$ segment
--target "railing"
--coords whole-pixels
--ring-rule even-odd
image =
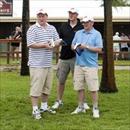
[[[19,51],[11,52],[10,47],[11,43],[16,43],[20,44],[18,43],[22,41],[21,40],[11,39],[0,39],[0,44],[7,44],[7,51],[1,51],[0,54],[6,54],[7,56],[7,64],[11,63],[10,62],[10,54],[13,54],[11,55],[16,54],[21,54],[21,51]],[[129,43],[130,43],[130,40],[113,40],[113,43],[116,43],[117,42],[122,44],[126,42]],[[54,51],[54,52],[56,55],[56,64],[58,62],[59,56],[59,48],[56,48]],[[124,52],[121,51],[119,52],[113,52],[114,56],[116,54],[122,54],[126,55],[130,54],[130,52],[126,51],[127,52],[123,51]],[[103,54],[103,52],[100,53]]]
[[[7,64],[10,64],[10,55],[11,55],[18,54],[16,55],[21,54],[21,51],[16,51],[12,52],[10,48],[11,43],[15,43],[18,44],[22,41],[21,40],[11,39],[0,39],[0,44],[7,44],[7,51],[1,51],[0,54],[6,54],[7,58]],[[58,62],[59,56],[59,48],[55,48],[54,51],[54,52],[56,56],[56,64]]]
[[[128,51],[121,51],[121,50],[117,52],[118,51],[113,52],[114,57],[117,61],[118,59],[119,58],[121,57],[121,60],[124,56],[124,59],[129,59],[130,52],[128,48]],[[128,43],[130,44],[130,40],[129,39],[127,40],[113,40],[113,44],[116,43],[123,44],[127,44],[125,43],[129,44]]]
[[[21,41],[22,40],[14,39],[0,39],[0,44],[7,44],[7,51],[1,51],[0,54],[6,54],[7,56],[7,64],[11,63],[10,62],[10,54],[14,55],[15,54],[20,54],[21,52],[22,51],[17,51],[13,52],[10,50],[10,46],[12,42],[13,43],[19,44]]]

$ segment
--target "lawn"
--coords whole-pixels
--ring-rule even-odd
[[[114,60],[114,65],[128,66],[130,66],[130,60]],[[7,65],[7,61],[6,57],[0,57],[0,64],[3,65]],[[10,62],[9,65],[19,65],[20,63],[20,62],[16,60],[14,61],[13,62],[12,58],[10,58]],[[101,56],[98,61],[99,65],[102,65],[102,61]],[[56,64],[56,60],[57,59],[53,58],[53,64]]]
[[[116,93],[108,93],[110,94],[103,93],[99,93],[100,101],[100,119],[93,119],[91,110],[87,111],[88,112],[84,114],[74,115],[69,114],[74,110],[77,105],[77,98],[76,93],[73,89],[72,80],[71,74],[67,80],[66,89],[64,95],[64,104],[57,112],[55,116],[49,113],[43,113],[41,120],[34,120],[31,115],[32,111],[29,95],[29,76],[20,76],[18,72],[1,72],[0,77],[0,122],[1,130],[130,130],[130,77],[130,72],[122,70],[115,71],[116,83],[119,91]],[[54,75],[54,81],[53,85],[52,92],[49,99],[49,105],[52,105],[55,100],[56,96],[56,79]],[[90,107],[92,108],[91,100],[90,95],[86,90],[87,97],[87,101]],[[99,74],[101,76],[101,70]]]

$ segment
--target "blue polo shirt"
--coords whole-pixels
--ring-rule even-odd
[[[86,31],[83,29],[79,31],[77,31],[73,40],[72,43],[74,45],[78,43],[85,44],[91,47],[98,48],[102,48],[103,46],[101,33],[95,29],[93,27],[90,32]],[[91,51],[87,49],[84,49],[82,50],[80,55],[76,54],[76,65],[91,67],[98,67],[98,53],[96,52]]]

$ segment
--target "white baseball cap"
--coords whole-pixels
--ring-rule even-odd
[[[71,8],[67,11],[73,13],[77,13],[78,15],[78,10],[74,8]]]
[[[36,12],[37,16],[39,14],[43,14],[48,15],[46,11],[42,9],[41,9]]]
[[[119,32],[114,33],[117,35],[119,35]]]
[[[82,20],[82,22],[87,22],[91,21],[94,22],[94,18],[89,16],[85,16]]]

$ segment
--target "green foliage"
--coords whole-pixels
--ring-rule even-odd
[[[128,0],[113,0],[112,3],[112,5],[116,7],[119,6],[130,6],[130,1]]]
[[[100,109],[101,117],[98,119],[93,119],[91,110],[90,110],[85,114],[73,115],[73,116],[69,114],[74,110],[77,105],[77,98],[76,93],[73,89],[72,78],[70,74],[69,77],[67,81],[66,88],[64,95],[64,106],[57,111],[56,115],[52,115],[48,113],[44,113],[41,120],[37,121],[32,118],[31,114],[32,110],[29,95],[29,77],[27,76],[21,77],[18,72],[1,72],[0,77],[0,107],[0,122],[1,130],[129,130],[130,128],[129,119],[130,121],[130,115],[129,111],[130,107],[129,101],[130,97],[130,86],[128,85],[130,82],[129,76],[129,72],[127,70],[125,71],[116,71],[116,80],[119,92],[117,93],[104,94],[102,93],[99,94],[100,100]],[[52,105],[55,100],[56,96],[56,78],[54,75],[54,81],[53,85],[52,92],[49,99],[49,105]],[[90,93],[86,92],[87,96],[87,101],[91,108],[92,108],[91,98],[90,97]],[[101,75],[101,71],[100,70],[99,75]]]
[[[116,7],[125,6],[130,6],[130,0],[112,0],[112,6]],[[104,6],[104,4],[100,5],[103,6]],[[103,1],[105,0],[101,0]]]

